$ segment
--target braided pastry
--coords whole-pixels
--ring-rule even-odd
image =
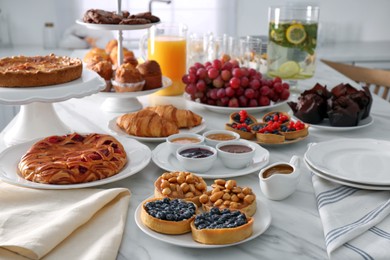
[[[127,155],[121,143],[113,137],[109,135],[95,133],[84,135],[75,133],[62,136],[53,136],[47,137],[35,143],[20,160],[18,168],[25,179],[34,182],[52,184],[70,184],[90,182],[110,177],[118,173],[124,166],[127,162]]]

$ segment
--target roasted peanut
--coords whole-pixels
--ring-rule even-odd
[[[204,182],[199,182],[195,184],[195,188],[200,191],[205,190],[207,188]]]
[[[193,198],[194,196],[195,195],[191,192],[187,192],[185,195],[185,198]]]
[[[247,187],[244,187],[242,190],[242,192],[246,195],[253,193],[252,192],[251,188]]]
[[[223,200],[222,199],[218,199],[218,200],[214,202],[214,206],[219,206],[223,204]]]
[[[238,207],[238,203],[236,202],[231,202],[229,206],[229,207],[233,209],[237,209]]]
[[[204,194],[199,197],[199,201],[203,204],[207,203],[209,199],[208,195]]]
[[[227,200],[223,202],[223,205],[229,206],[231,202],[232,201]]]
[[[183,192],[186,193],[188,192],[190,188],[188,184],[184,182],[184,183],[181,184],[180,187]]]
[[[172,177],[172,174],[168,172],[167,172],[163,174],[162,177],[162,178],[167,180]]]
[[[169,181],[168,181],[164,179],[162,179],[161,184],[162,185],[160,185],[162,189],[169,187],[170,185]]]
[[[230,200],[231,198],[230,194],[228,193],[224,193],[222,197],[222,199],[226,201],[226,200]]]
[[[186,183],[190,184],[195,182],[194,176],[191,174],[190,174],[186,176]]]
[[[238,202],[239,200],[238,196],[235,194],[233,194],[230,199],[234,202]]]
[[[236,193],[241,193],[242,189],[239,187],[234,187],[232,190],[232,192],[238,194]]]
[[[244,202],[248,203],[249,204],[250,204],[254,201],[255,197],[254,195],[246,195],[244,198]]]
[[[245,194],[243,193],[238,193],[237,196],[239,199],[243,199],[245,196]]]
[[[162,194],[165,195],[169,195],[171,193],[171,189],[169,188],[165,188],[162,190]]]
[[[176,176],[178,177],[176,178],[178,183],[181,184],[185,182],[185,176],[181,175],[178,175],[180,176]]]
[[[177,181],[177,177],[174,176],[170,178],[167,180],[171,183],[176,183]]]
[[[228,180],[225,184],[225,188],[229,190],[233,189],[233,187],[235,187],[237,185],[235,180]]]
[[[224,186],[226,182],[225,180],[221,179],[218,179],[214,180],[214,183],[218,185]]]
[[[220,191],[218,192],[217,192],[211,195],[210,197],[210,201],[213,202],[217,201],[218,199],[222,198],[223,194],[224,193]]]

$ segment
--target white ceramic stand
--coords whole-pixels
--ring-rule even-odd
[[[9,146],[25,142],[34,139],[47,136],[54,135],[60,135],[70,133],[71,129],[62,122],[55,111],[52,103],[45,103],[36,102],[29,104],[21,106],[20,111],[16,118],[14,125],[5,133],[4,137],[4,141],[7,146]]]
[[[98,92],[105,88],[105,81],[95,72],[88,70],[83,70],[82,76],[78,79],[67,83],[51,86],[23,88],[0,88],[0,104],[21,105],[21,108],[13,123],[5,130],[4,137],[4,143],[9,146],[46,136],[55,135],[60,135],[70,133],[71,129],[63,123],[57,114],[54,108],[53,103],[67,100],[71,98],[79,98],[93,94]]]
[[[137,98],[125,98],[107,97],[101,106],[101,109],[108,112],[116,112],[121,113],[132,112],[140,110],[143,106],[142,105]]]

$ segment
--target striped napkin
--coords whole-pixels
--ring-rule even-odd
[[[312,180],[320,216],[323,225],[326,247],[330,259],[390,259],[390,191],[376,191],[359,189],[338,184],[328,181],[312,174]]]

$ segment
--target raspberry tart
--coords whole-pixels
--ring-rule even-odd
[[[271,121],[267,123],[263,124],[259,124],[257,128],[256,126],[255,129],[259,129],[256,132],[256,137],[257,141],[264,143],[283,143],[285,140],[285,136],[281,133],[280,128],[280,123]]]
[[[291,121],[290,121],[288,125],[282,125],[280,128],[280,133],[285,136],[285,139],[289,140],[304,137],[308,135],[308,131],[309,125],[307,124],[302,123],[301,121],[295,121],[297,122]]]
[[[229,123],[225,124],[225,129],[227,130],[232,131],[240,135],[240,138],[248,140],[250,140],[254,138],[254,135],[251,130],[251,126],[250,126],[245,123],[238,123],[232,122],[234,123]]]
[[[166,234],[170,234],[175,235],[187,233],[191,231],[190,224],[195,218],[197,208],[195,204],[191,202],[186,201],[177,199],[161,198],[155,198],[144,201],[141,211],[141,220],[144,225],[153,230],[160,233]]]
[[[31,56],[33,57],[21,56],[6,57],[0,59],[0,87],[36,87],[61,84],[80,78],[82,73],[82,61],[77,58],[73,58],[65,56],[57,56],[53,54],[45,56]]]
[[[240,110],[242,111],[231,113],[230,116],[230,123],[238,123],[236,124],[245,123],[246,125],[250,125],[256,123],[257,123],[257,119],[253,116],[249,114],[248,114],[246,110]]]
[[[282,125],[286,125],[287,124],[290,122],[291,118],[289,114],[285,112],[274,111],[272,112],[267,113],[263,116],[262,120],[264,123],[273,122],[277,122]]]
[[[248,217],[243,213],[237,210],[233,211],[226,209],[213,208],[208,212],[197,215],[191,223],[191,230],[193,239],[199,243],[219,245],[235,243],[243,240],[251,236],[253,232],[253,226],[254,220],[252,217]]]

